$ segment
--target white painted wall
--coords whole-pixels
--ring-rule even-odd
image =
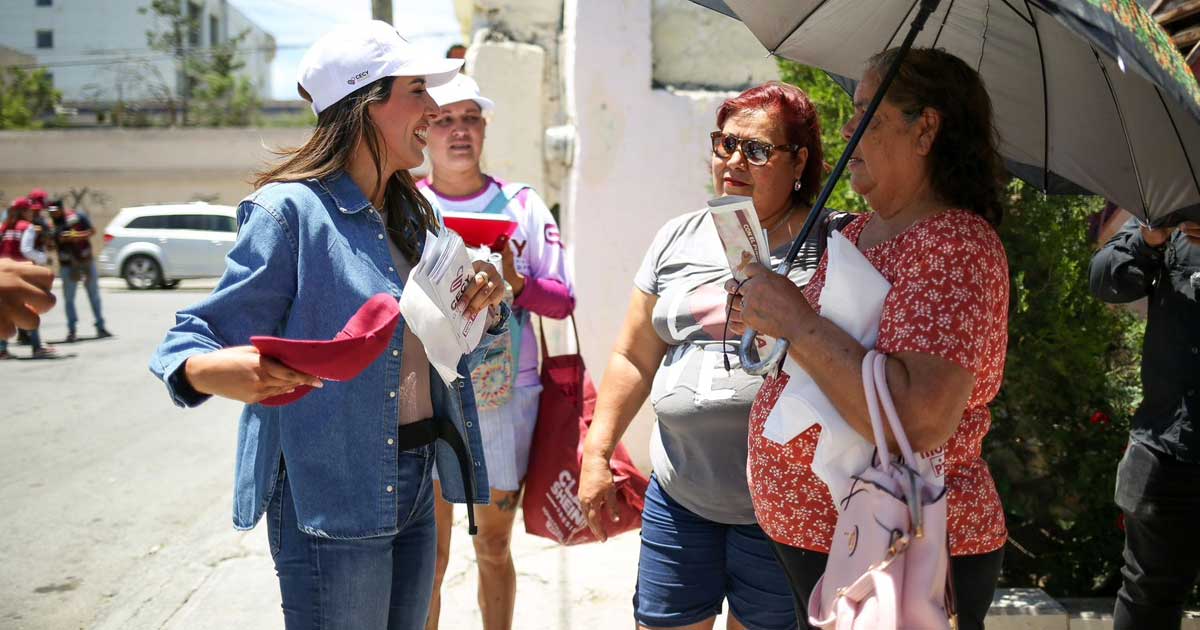
[[[140,14],[137,9],[148,4],[147,0],[53,0],[52,6],[39,8],[33,0],[4,0],[0,5],[0,44],[32,56],[54,74],[54,83],[67,100],[132,101],[155,98],[156,88],[176,92],[176,70],[171,58],[148,48],[145,32],[157,28],[153,16]],[[261,98],[270,99],[270,64],[274,42],[270,35],[252,23],[233,7],[219,0],[192,0],[203,6],[200,22],[201,46],[207,46],[210,40],[210,15],[216,16],[227,36],[235,35],[244,28],[252,29],[247,42],[247,66],[243,72],[257,85]],[[53,31],[53,49],[36,49],[36,33],[39,29]]]
[[[700,208],[711,195],[708,133],[715,128],[715,113],[719,104],[736,92],[652,90],[653,31],[650,0],[566,0],[563,63],[568,116],[577,128],[576,154],[564,195],[568,243],[572,244],[578,296],[577,312],[584,353],[594,379],[601,379],[628,304],[634,274],[656,231],[670,218]],[[690,77],[729,76],[744,59],[723,56],[722,38],[743,36],[741,25],[728,20],[714,22],[704,32],[713,45],[708,54],[692,54]],[[645,409],[624,440],[641,466],[647,467],[649,416]],[[676,22],[676,28],[685,30],[687,22]]]

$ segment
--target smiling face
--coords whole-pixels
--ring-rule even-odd
[[[478,169],[486,130],[486,121],[483,117],[481,107],[474,100],[465,100],[449,104],[441,108],[440,112],[432,122],[429,137],[430,156],[435,169],[460,170]]]
[[[423,162],[423,153],[431,121],[438,111],[436,104],[426,91],[426,83],[424,77],[395,77],[387,100],[368,105],[368,113],[384,144],[384,154],[385,173],[414,168]]]
[[[766,164],[759,166],[749,164],[740,149],[734,152],[727,158],[722,158],[715,154],[711,154],[711,168],[715,193],[719,196],[732,195],[750,196],[760,217],[765,218],[774,216],[788,207],[796,180],[801,177],[807,158],[807,149],[802,148],[796,153],[779,149],[774,150]],[[775,123],[769,113],[760,109],[741,111],[729,116],[722,128],[721,132],[745,139],[755,139],[775,145],[788,145],[784,130]]]
[[[872,208],[886,217],[905,204],[910,202],[929,186],[928,159],[937,130],[938,114],[927,110],[911,122],[899,108],[885,100],[880,105],[847,165],[852,190],[864,197]],[[848,141],[861,121],[868,105],[878,89],[879,77],[875,72],[867,72],[859,83],[854,94],[855,115],[842,127],[842,136]]]

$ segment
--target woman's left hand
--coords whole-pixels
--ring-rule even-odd
[[[498,270],[492,265],[485,261],[473,261],[474,275],[471,282],[465,290],[455,308],[461,307],[465,303],[465,315],[471,317],[488,307],[498,306],[504,297],[505,287],[503,279]]]
[[[740,311],[740,318],[745,326],[767,336],[791,340],[795,330],[808,318],[815,316],[801,289],[785,276],[776,273],[757,263],[750,263],[743,269],[748,278],[740,284],[731,278],[724,287],[733,297],[735,308]]]

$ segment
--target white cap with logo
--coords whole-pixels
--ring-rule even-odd
[[[481,96],[480,89],[476,81],[467,75],[459,74],[443,85],[429,89],[429,94],[440,107],[462,101],[471,100],[477,103],[482,111],[486,112],[494,109],[495,103],[491,99]]]
[[[343,24],[321,37],[305,54],[300,63],[298,83],[311,96],[313,111],[318,114],[359,88],[389,76],[425,76],[428,88],[441,85],[454,78],[463,64],[463,60],[438,58],[425,54],[414,45],[403,39],[394,27],[381,20]]]

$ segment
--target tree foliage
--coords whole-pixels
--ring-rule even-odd
[[[28,71],[15,67],[0,69],[0,129],[30,129],[43,127],[46,119],[54,116],[56,107],[61,101],[62,97],[60,92],[54,88],[49,73],[43,69]]]
[[[183,98],[183,124],[196,124],[210,126],[243,126],[255,123],[260,103],[254,86],[249,79],[239,73],[245,66],[239,51],[249,32],[245,30],[233,37],[205,48],[189,46],[189,34],[199,28],[198,19],[185,13],[182,3],[177,0],[150,0],[149,5],[139,8],[139,12],[153,14],[157,19],[160,28],[145,31],[149,48],[172,55],[185,82],[180,93]]]
[[[1100,209],[1103,201],[1093,197],[1048,197],[1016,179],[1008,185],[1009,203],[1000,233],[1007,252],[1011,282],[1007,360],[1003,387],[992,405],[993,423],[983,449],[1004,504],[1010,535],[1003,576],[1006,586],[1037,586],[1056,596],[1113,594],[1116,588],[1122,548],[1122,535],[1112,498],[1116,467],[1127,437],[1128,423],[1141,394],[1137,363],[1144,324],[1129,312],[1106,306],[1090,295],[1086,271],[1093,251],[1087,236],[1087,217]],[[820,110],[827,160],[834,163],[845,145],[839,129],[852,115],[851,101],[842,89],[821,71],[781,61],[781,76],[808,92]],[[862,210],[866,204],[841,182],[829,206]]]
[[[781,80],[799,87],[806,92],[816,106],[819,116],[825,160],[830,168],[836,163],[847,143],[841,136],[841,126],[853,116],[853,105],[846,92],[821,70],[782,60],[779,64]],[[826,204],[830,208],[844,211],[861,212],[867,209],[865,201],[850,189],[847,176],[843,176]]]

